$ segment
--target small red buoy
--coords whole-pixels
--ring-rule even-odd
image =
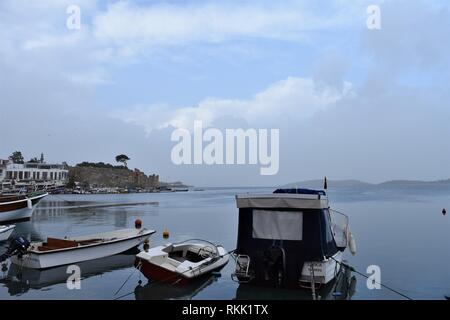
[[[136,219],[135,222],[135,227],[136,229],[140,229],[142,226],[142,221],[140,219]]]

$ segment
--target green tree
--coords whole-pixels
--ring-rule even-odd
[[[19,164],[23,164],[24,162],[24,158],[21,152],[20,151],[16,151],[12,153],[12,155],[8,158],[14,163]]]
[[[124,164],[125,167],[127,167],[127,161],[131,160],[130,159],[127,155],[123,154],[119,155],[117,155],[115,159],[116,159],[116,162],[120,162]]]

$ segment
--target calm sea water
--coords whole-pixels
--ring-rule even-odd
[[[415,299],[444,299],[444,295],[450,295],[450,215],[443,216],[441,212],[444,207],[450,208],[450,195],[440,194],[413,194],[400,191],[393,193],[359,194],[355,192],[329,192],[331,205],[335,209],[346,212],[350,217],[350,227],[356,239],[358,251],[355,256],[345,253],[348,263],[364,274],[369,266],[374,264],[381,268],[381,282]],[[237,211],[234,200],[235,194],[249,192],[272,192],[266,188],[248,189],[213,189],[181,193],[110,195],[66,195],[50,196],[40,203],[31,221],[17,224],[15,234],[25,236],[32,240],[45,240],[47,236],[61,237],[88,234],[134,226],[134,221],[138,218],[142,220],[145,227],[157,230],[151,239],[151,247],[167,243],[162,237],[162,231],[167,228],[170,232],[170,241],[175,242],[195,238],[207,239],[223,245],[229,250],[235,249],[237,234]],[[134,257],[132,253],[86,262],[80,264],[82,277],[80,290],[69,290],[66,285],[68,275],[65,267],[41,271],[21,269],[9,264],[0,274],[0,299],[261,299],[311,299],[311,292],[261,288],[235,284],[230,276],[234,268],[233,260],[221,271],[221,276],[207,278],[187,287],[175,287],[151,284],[133,267]],[[341,274],[340,280],[318,293],[322,299],[401,299],[403,298],[385,289],[368,290],[366,279],[355,273],[346,272]],[[159,205],[146,205],[87,209],[73,208],[73,206],[106,203],[146,202],[157,201]],[[120,292],[115,293],[129,277]],[[4,242],[0,247],[2,253],[5,249]]]

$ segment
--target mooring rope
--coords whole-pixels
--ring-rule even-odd
[[[332,257],[331,257],[335,262],[355,273],[367,279],[370,277],[363,273],[358,271],[353,267],[345,263],[339,261]],[[409,300],[414,300],[414,299],[406,295],[391,287],[381,283],[382,282],[377,282],[374,280],[372,280],[376,283],[392,292],[401,296]]]

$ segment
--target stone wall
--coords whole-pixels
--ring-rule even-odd
[[[135,188],[137,187],[146,189],[159,188],[160,184],[159,179],[159,175],[147,175],[137,169],[133,170],[126,169],[108,168],[84,167],[75,166],[77,167],[69,167],[69,177],[71,181],[89,184],[90,187],[108,187],[115,188],[113,187],[126,188]]]

